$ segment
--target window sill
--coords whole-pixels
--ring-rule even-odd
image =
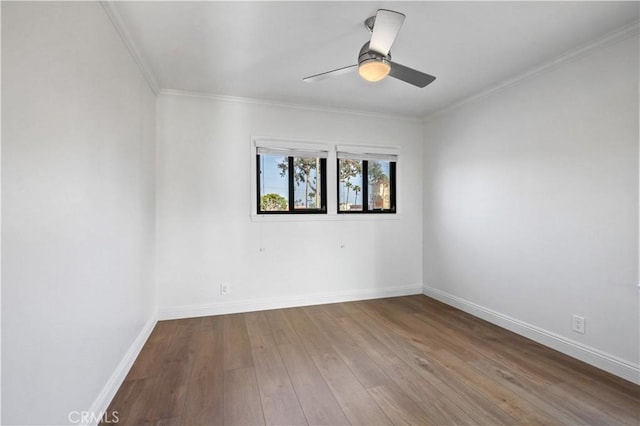
[[[394,214],[372,213],[344,214],[330,213],[328,214],[284,214],[280,215],[276,214],[261,215],[255,214],[251,214],[250,217],[251,222],[313,222],[336,221],[374,221],[397,220],[401,220],[401,216],[398,212]]]

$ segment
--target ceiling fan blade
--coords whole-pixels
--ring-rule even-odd
[[[369,49],[378,53],[384,56],[388,54],[403,23],[406,15],[390,10],[380,9],[377,12],[374,23],[370,42]]]
[[[326,72],[319,74],[303,78],[303,81],[308,82],[314,82],[323,80],[328,78],[346,74],[356,69],[358,65],[351,65],[346,67],[345,67]]]
[[[422,88],[433,82],[437,78],[433,76],[410,68],[394,62],[391,62],[391,69],[389,75],[393,77],[418,87]]]

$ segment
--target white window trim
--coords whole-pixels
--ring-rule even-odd
[[[251,175],[250,184],[250,221],[255,222],[302,222],[325,221],[366,221],[401,220],[401,172],[396,175],[396,214],[363,213],[355,215],[337,214],[337,185],[335,180],[337,175],[337,153],[342,152],[350,154],[381,158],[381,156],[394,156],[396,163],[400,165],[400,147],[357,145],[346,145],[329,142],[307,141],[308,140],[252,136],[250,146],[250,171]],[[284,214],[280,215],[274,214],[257,214],[257,173],[256,156],[259,148],[270,149],[276,151],[327,152],[327,205],[327,214]]]
[[[336,152],[339,153],[338,157],[347,158],[375,159],[377,158],[382,159],[386,159],[397,162],[400,156],[400,147],[394,147],[372,146],[356,145],[336,145]]]
[[[275,150],[292,151],[297,151],[326,152],[330,152],[333,148],[332,144],[302,141],[297,139],[295,140],[282,139],[266,138],[255,138],[251,141],[254,148],[270,148]]]

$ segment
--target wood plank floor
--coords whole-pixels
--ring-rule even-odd
[[[117,411],[120,425],[156,424],[161,425],[253,425],[344,424],[377,425],[402,424],[427,425],[621,424],[640,425],[640,387],[424,296],[419,295],[376,300],[159,322],[111,404],[109,411]]]

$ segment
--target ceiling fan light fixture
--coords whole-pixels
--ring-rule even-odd
[[[410,68],[392,61],[390,50],[393,44],[405,18],[405,14],[385,9],[379,9],[375,16],[369,17],[365,22],[365,26],[372,34],[370,40],[363,45],[359,52],[357,64],[303,78],[303,81],[310,82],[323,80],[330,77],[349,73],[357,67],[361,78],[370,82],[377,82],[384,79],[388,75],[399,80],[421,88],[433,82],[435,77]]]
[[[365,80],[371,82],[375,82],[379,81],[383,79],[389,74],[391,67],[389,61],[383,58],[371,58],[360,62],[359,67],[359,75]]]

